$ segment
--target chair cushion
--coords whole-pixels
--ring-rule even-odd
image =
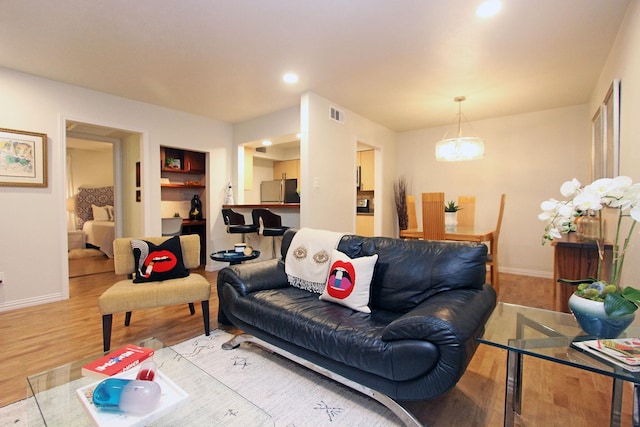
[[[182,257],[182,250],[179,237],[175,236],[158,245],[144,240],[135,239],[131,239],[131,244],[136,265],[134,283],[139,283],[155,281],[161,281],[189,276],[189,270],[185,268]]]
[[[142,309],[173,305],[209,300],[211,291],[211,284],[203,276],[194,273],[186,277],[156,282],[135,283],[131,280],[123,280],[118,282],[105,291],[98,299],[98,304],[101,314],[108,314],[132,311]]]

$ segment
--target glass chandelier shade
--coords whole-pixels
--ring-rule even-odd
[[[480,137],[462,137],[462,123],[461,102],[467,98],[463,97],[456,97],[453,101],[458,102],[459,107],[458,118],[458,132],[456,137],[443,139],[435,144],[436,161],[465,161],[482,159],[485,153],[484,142]]]

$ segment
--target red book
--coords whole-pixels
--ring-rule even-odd
[[[140,364],[140,363],[154,354],[154,349],[142,347],[130,344],[120,348],[102,357],[87,364],[82,367],[82,374],[85,376],[90,376],[98,378],[102,378],[109,377],[128,370]]]

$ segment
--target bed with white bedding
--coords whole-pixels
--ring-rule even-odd
[[[113,205],[114,195],[113,186],[108,187],[88,188],[79,188],[76,197],[76,210],[78,226],[85,234],[86,243],[94,246],[98,248],[110,258],[113,258],[113,242],[115,238],[115,218]]]

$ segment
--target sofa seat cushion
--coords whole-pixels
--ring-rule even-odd
[[[131,280],[121,280],[105,291],[98,299],[98,304],[101,314],[110,314],[163,306],[205,301],[210,299],[211,285],[206,278],[198,274],[192,273],[187,277],[155,282],[135,283]]]
[[[231,313],[240,320],[272,335],[346,365],[395,381],[402,381],[416,378],[430,371],[438,361],[440,356],[436,347],[428,341],[412,340],[385,341],[381,338],[386,326],[401,315],[397,313],[379,310],[371,314],[362,313],[333,303],[319,300],[317,294],[291,287],[282,289],[257,291],[242,297],[226,295],[231,303],[229,307]],[[232,292],[228,287],[225,291]]]

